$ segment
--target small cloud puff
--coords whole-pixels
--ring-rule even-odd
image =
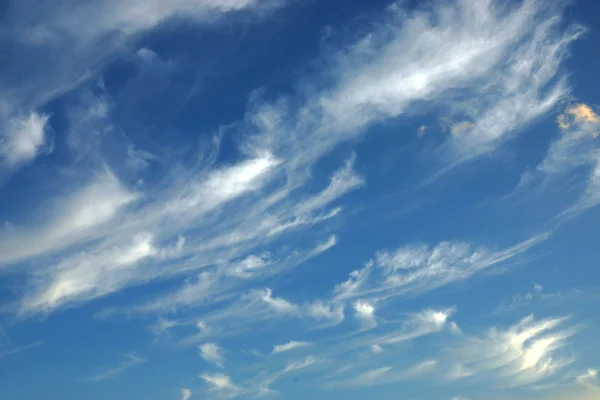
[[[598,116],[591,106],[582,103],[578,103],[567,108],[564,113],[563,113],[557,117],[557,122],[558,126],[562,129],[567,129],[571,128],[574,124],[596,124],[600,123],[600,116]]]
[[[200,356],[206,361],[214,364],[222,368],[223,368],[224,364],[223,355],[222,356],[223,351],[221,347],[215,343],[209,342],[203,344],[199,346]]]
[[[51,139],[49,135],[48,119],[48,115],[32,112],[27,116],[16,117],[9,120],[4,126],[0,126],[0,161],[9,167],[14,167],[32,160],[38,155],[43,152],[50,152],[52,149]]]
[[[184,388],[180,390],[181,395],[181,399],[184,400],[189,400],[191,396],[192,392],[190,389]]]

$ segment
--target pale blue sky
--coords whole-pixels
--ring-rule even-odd
[[[244,0],[151,0],[55,1],[18,0],[0,7],[0,400],[252,399],[561,400],[593,400],[600,398],[597,306],[600,298],[597,246],[600,194],[600,105],[599,7],[589,1],[537,0],[358,1]]]

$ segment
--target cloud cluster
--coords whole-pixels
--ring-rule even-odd
[[[85,246],[85,254],[68,254],[50,262],[51,267],[30,281],[31,288],[20,308],[23,313],[45,312],[96,298],[142,282],[205,267],[217,260],[224,264],[250,256],[251,251],[293,231],[304,230],[337,216],[342,208],[328,206],[365,182],[354,171],[355,156],[350,157],[344,167],[333,173],[326,188],[306,196],[311,167],[341,142],[351,139],[376,122],[410,113],[411,107],[432,100],[451,99],[453,115],[457,104],[465,103],[461,113],[468,109],[473,128],[449,139],[448,145],[463,154],[476,155],[549,109],[566,94],[565,81],[557,78],[569,43],[581,33],[581,28],[561,25],[560,6],[546,8],[531,0],[502,11],[493,3],[462,0],[452,4],[440,4],[431,9],[405,12],[396,3],[386,9],[381,23],[373,24],[367,33],[323,57],[327,59],[328,71],[312,78],[316,87],[269,103],[258,98],[251,100],[242,128],[249,133],[240,137],[239,150],[247,156],[232,165],[187,171],[168,186],[147,192],[127,188],[110,172],[93,179],[83,193],[71,195],[59,207],[67,211],[40,227],[16,229],[5,239],[4,263],[22,262],[63,249]],[[366,268],[356,273],[365,276],[377,271],[363,290],[385,292],[417,289],[413,286],[434,286],[463,278],[504,256],[465,248],[463,244],[444,244],[432,251],[430,263],[414,269]],[[128,1],[118,5],[124,11],[108,20],[99,19],[102,31],[116,29],[127,32],[148,28],[181,12],[200,18],[212,13],[260,7],[260,2],[248,1],[209,4],[181,1],[169,6]],[[157,243],[172,243],[183,235],[186,239],[176,261],[166,270]],[[140,235],[154,239],[145,241],[146,251],[113,266],[117,253],[137,250],[135,242],[128,248],[124,242]],[[229,270],[229,274],[245,279],[268,261],[251,260]],[[157,301],[155,308],[177,307],[180,298],[187,303],[206,297],[200,287],[197,295],[171,295],[172,303]],[[339,287],[338,299],[353,297],[343,286],[362,285],[359,275]],[[79,199],[91,195],[103,184],[110,187],[100,195],[107,201],[84,202]],[[330,236],[309,255],[314,256],[338,243],[336,236]],[[476,96],[487,99],[480,104],[491,105],[489,109],[473,109],[464,98]],[[219,281],[210,274],[200,273],[199,285]],[[34,237],[35,246],[23,246],[22,237]],[[226,217],[217,215],[219,210],[232,206]],[[181,290],[188,294],[194,291],[188,284]],[[445,259],[435,260],[437,252],[444,253]],[[120,214],[137,203],[137,209]],[[287,267],[303,261],[300,256]],[[509,105],[519,110],[506,110]],[[510,114],[512,118],[497,118]]]
[[[164,162],[139,143],[123,139],[123,157],[116,163],[103,146],[87,145],[90,138],[80,132],[112,129],[110,98],[86,103],[69,116],[68,152],[80,152],[80,158],[103,160],[81,174],[61,175],[50,196],[43,197],[28,219],[0,232],[0,268],[18,267],[26,282],[10,310],[22,317],[55,312],[159,279],[165,284],[142,301],[106,309],[101,315],[159,316],[153,330],[157,335],[176,329],[185,332],[177,343],[198,345],[200,358],[221,368],[220,372],[199,375],[211,394],[227,397],[266,395],[283,376],[310,371],[325,365],[344,368],[356,353],[371,363],[341,371],[330,386],[357,387],[392,383],[436,372],[445,361],[429,360],[403,368],[373,361],[405,342],[448,332],[465,340],[447,377],[458,379],[482,375],[496,375],[509,386],[526,386],[545,381],[571,362],[558,356],[574,333],[564,318],[526,319],[507,329],[494,328],[482,336],[463,336],[454,318],[456,307],[429,307],[407,313],[400,321],[389,319],[390,306],[401,298],[418,295],[466,279],[482,271],[512,261],[549,237],[543,233],[503,249],[456,240],[403,246],[380,251],[327,292],[296,298],[277,288],[277,279],[343,242],[333,222],[345,214],[351,193],[368,188],[358,154],[345,151],[346,160],[333,167],[323,159],[344,143],[366,135],[374,125],[428,111],[446,119],[450,134],[435,142],[435,162],[442,170],[496,151],[525,128],[563,103],[570,93],[566,74],[561,71],[570,46],[585,30],[563,20],[563,2],[547,4],[538,0],[526,0],[503,6],[497,1],[457,0],[404,10],[402,2],[393,3],[357,34],[339,44],[332,33],[317,61],[325,69],[307,76],[290,94],[271,96],[259,91],[252,95],[242,120],[225,123],[235,139],[228,155],[221,158],[222,134],[218,134],[192,163]],[[15,169],[52,150],[53,134],[50,115],[42,110],[48,102],[101,76],[104,63],[136,47],[136,36],[178,17],[206,24],[244,10],[262,13],[286,2],[277,0],[150,0],[61,3],[42,21],[22,21],[20,11],[33,3],[27,0],[7,9],[9,23],[1,39],[24,42],[0,87],[0,164]],[[600,202],[600,158],[597,147],[600,120],[593,105],[571,104],[557,120],[561,135],[552,142],[543,161],[522,179],[520,188],[584,170],[588,177],[579,198],[566,214],[574,215]],[[286,363],[246,379],[225,371],[225,340],[237,335],[258,335],[283,325],[282,332],[299,340],[270,342],[259,354]],[[129,354],[124,362],[90,378],[93,382],[108,379],[146,361]],[[63,62],[46,62],[47,68],[33,75],[18,71],[26,62],[52,59],[55,53]],[[144,47],[133,52],[138,62],[154,63],[159,55]],[[162,170],[146,185],[142,173],[160,160]],[[283,358],[308,350],[323,353],[290,360]],[[335,333],[314,340],[305,335],[328,329]],[[181,398],[189,400],[192,390],[181,388]],[[429,129],[423,124],[417,132],[422,136]]]

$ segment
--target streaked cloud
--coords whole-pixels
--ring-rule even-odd
[[[363,372],[358,375],[343,381],[333,382],[327,385],[331,387],[343,386],[348,387],[364,387],[388,384],[409,379],[413,379],[430,373],[435,370],[437,363],[435,360],[428,360],[406,369],[398,369],[388,366],[370,370]]]
[[[106,369],[105,371],[98,374],[92,376],[87,379],[94,382],[101,381],[108,379],[113,378],[123,373],[128,370],[140,365],[146,362],[146,360],[142,358],[136,356],[132,354],[126,354],[126,359],[121,363],[115,367]]]
[[[466,243],[443,242],[431,248],[427,246],[405,246],[393,251],[381,251],[376,254],[375,259],[368,261],[362,269],[354,271],[349,275],[349,279],[335,287],[336,299],[341,300],[367,296],[377,299],[397,296],[409,293],[419,293],[468,278],[479,271],[508,260],[526,251],[533,246],[547,239],[547,235],[543,234],[532,238],[505,250],[494,252],[484,247],[475,247]]]
[[[25,351],[44,345],[44,341],[36,341],[36,342],[29,344],[12,348],[6,349],[0,351],[0,359],[8,356],[18,354]]]
[[[108,247],[97,252],[89,254],[83,253],[64,260],[48,273],[48,277],[41,276],[31,294],[23,299],[20,309],[20,313],[48,312],[60,306],[93,298],[109,293],[118,288],[134,274],[137,266],[147,259],[160,256],[162,250],[154,245],[152,235],[146,234],[139,234],[128,246],[120,246]]]
[[[139,194],[125,187],[111,171],[107,169],[95,175],[88,183],[59,203],[51,207],[52,212],[47,223],[32,231],[17,227],[1,240],[0,263],[4,264],[19,261],[45,253],[57,251],[75,243],[95,238],[102,232],[99,228],[117,217],[123,210],[127,206],[139,199]],[[34,240],[24,240],[29,238]]]
[[[233,395],[237,394],[240,390],[240,388],[234,384],[229,376],[224,374],[201,374],[200,377],[202,379],[209,385],[211,390],[218,392],[221,392],[226,395]]]
[[[273,348],[272,353],[275,354],[286,352],[295,349],[309,346],[313,343],[309,342],[303,341],[290,341],[290,342],[283,344],[279,345],[275,345]]]

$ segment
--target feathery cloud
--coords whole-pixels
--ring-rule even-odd
[[[576,332],[576,328],[565,326],[568,318],[549,318],[537,321],[530,315],[507,329],[491,328],[485,336],[466,338],[463,348],[458,350],[452,359],[455,367],[459,366],[463,373],[452,373],[450,377],[455,379],[482,374],[499,379],[507,386],[525,386],[544,381],[555,374],[562,368],[573,361],[567,357],[561,357],[560,350],[566,346],[572,335]]]
[[[404,246],[392,252],[382,251],[377,253],[374,260],[368,261],[363,269],[353,271],[349,275],[349,279],[337,285],[334,290],[336,299],[342,300],[368,296],[375,298],[384,298],[393,297],[409,293],[418,293],[433,289],[457,281],[464,280],[479,271],[510,259],[546,239],[548,235],[539,235],[505,250],[494,252],[484,247],[474,248],[466,243],[460,243],[442,242],[432,248],[425,246]]]

